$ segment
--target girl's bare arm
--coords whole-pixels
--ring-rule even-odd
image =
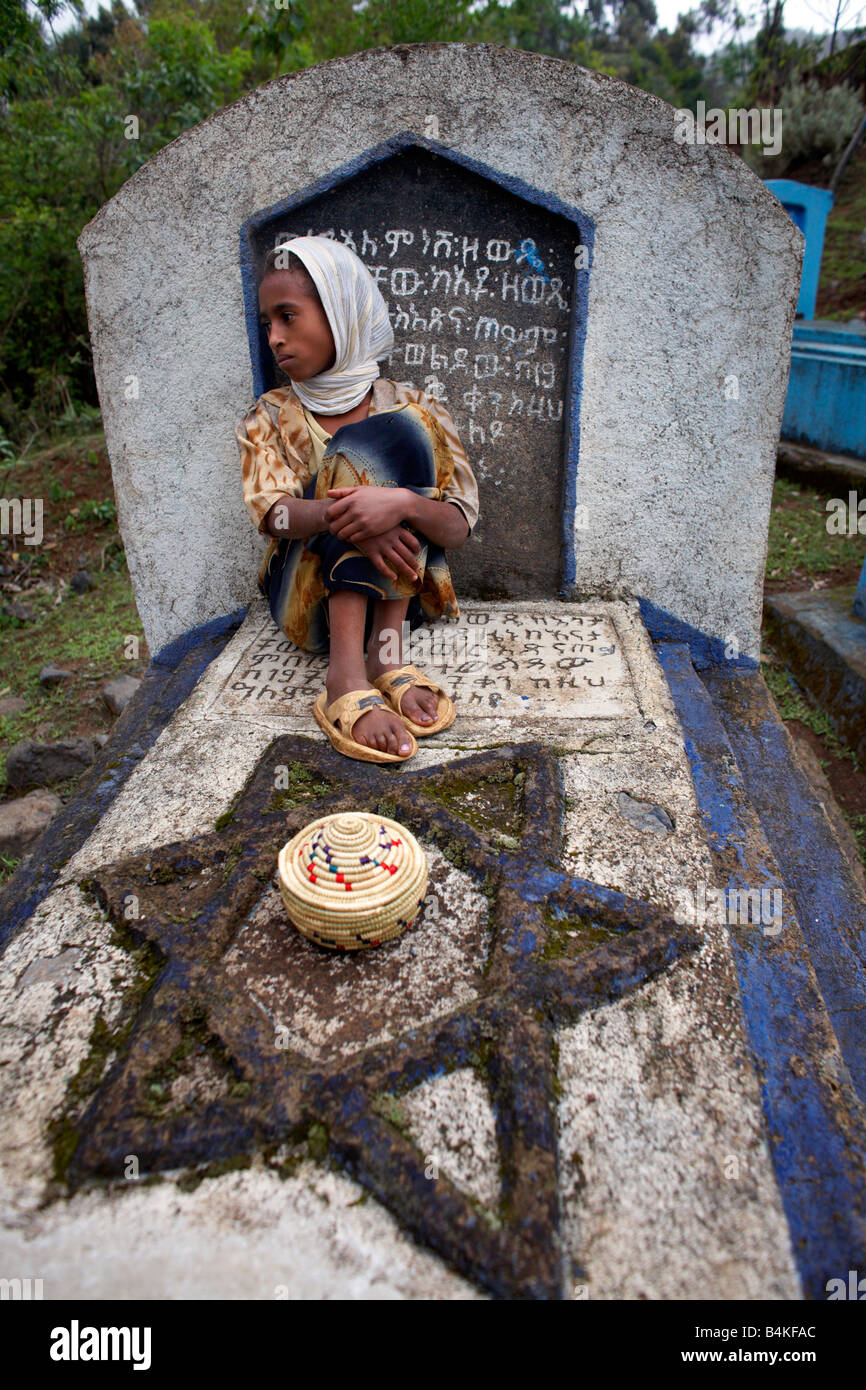
[[[405,521],[425,535],[429,541],[446,549],[457,549],[464,545],[469,535],[469,526],[465,516],[456,504],[443,500],[436,500],[421,496],[408,489],[404,491],[406,496]]]
[[[304,499],[284,495],[275,502],[268,512],[265,521],[265,531],[277,539],[307,538],[328,529],[327,512],[330,505],[330,499]]]

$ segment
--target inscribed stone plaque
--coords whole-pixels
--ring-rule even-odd
[[[444,686],[455,702],[458,718],[452,727],[454,739],[487,744],[501,737],[533,737],[567,743],[588,720],[618,723],[639,717],[640,705],[620,632],[605,605],[515,603],[511,609],[507,604],[464,605],[459,620],[416,629],[410,636],[407,657]],[[296,730],[316,729],[311,708],[324,687],[328,659],[298,650],[276,627],[262,604],[260,623],[251,627],[244,643],[235,648],[221,678],[195,717],[224,717],[227,713],[255,720],[288,720]]]
[[[387,159],[309,201],[262,221],[252,235],[251,257],[257,274],[266,253],[278,240],[305,235],[328,235],[350,246],[370,270],[387,303],[395,337],[394,351],[380,364],[383,375],[410,382],[442,402],[451,414],[479,484],[480,519],[464,549],[448,553],[456,592],[483,598],[554,596],[562,580],[563,460],[569,412],[570,331],[578,225],[516,195],[490,180],[428,150],[415,148]],[[258,348],[266,388],[287,383],[262,339]]]

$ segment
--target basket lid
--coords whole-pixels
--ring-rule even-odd
[[[357,921],[381,912],[382,908],[405,899],[407,892],[423,897],[427,880],[427,860],[415,837],[400,823],[373,813],[358,811],[331,814],[308,824],[279,852],[278,867],[284,899],[336,919],[350,916]]]

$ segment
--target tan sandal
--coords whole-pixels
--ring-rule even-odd
[[[401,718],[410,734],[418,736],[432,735],[450,726],[456,718],[456,711],[453,703],[442,687],[419,671],[413,663],[384,673],[373,681],[375,688],[381,692],[392,708]],[[440,696],[436,721],[428,725],[419,725],[402,712],[401,703],[406,690],[413,685],[430,688]]]
[[[358,720],[369,708],[377,706],[388,707],[380,692],[369,687],[348,692],[335,700],[330,706],[326,706],[327,690],[321,693],[314,704],[313,713],[318,723],[327,735],[336,751],[355,759],[379,763],[408,761],[417,750],[417,742],[407,729],[412,751],[404,755],[390,753],[358,743],[351,737],[351,733]]]

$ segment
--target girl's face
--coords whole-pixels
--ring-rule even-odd
[[[262,279],[259,289],[260,322],[267,328],[269,345],[277,363],[286,374],[296,381],[304,381],[330,368],[336,359],[336,349],[333,336],[318,294],[311,294],[302,277],[292,270],[273,270]]]

